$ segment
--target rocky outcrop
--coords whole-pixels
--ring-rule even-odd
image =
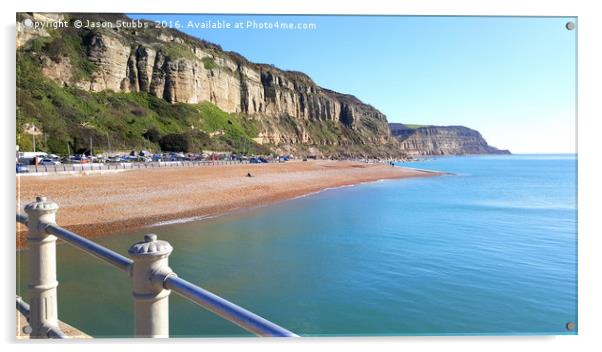
[[[458,155],[481,154],[510,154],[509,150],[501,150],[487,144],[485,140],[478,131],[462,126],[427,126],[415,128],[410,128],[402,124],[396,123],[389,124],[392,135],[400,141],[402,151],[410,155]]]
[[[209,101],[228,113],[244,114],[248,119],[256,120],[260,128],[258,142],[276,145],[286,144],[329,145],[343,146],[352,144],[362,146],[387,145],[392,154],[398,151],[397,142],[391,137],[385,115],[354,97],[319,87],[306,75],[300,72],[284,71],[270,65],[253,63],[238,54],[224,51],[218,46],[173,30],[148,27],[141,29],[122,28],[83,30],[70,34],[80,36],[84,58],[94,65],[95,69],[87,75],[69,74],[73,71],[72,62],[68,56],[50,59],[44,53],[40,53],[39,60],[45,75],[63,86],[74,86],[83,90],[95,92],[110,90],[117,92],[146,92],[172,103],[184,103],[193,104]],[[69,19],[97,20],[100,15],[84,14],[72,14]],[[126,16],[117,17],[123,20],[129,20]]]
[[[49,37],[49,35],[45,28],[36,28],[32,25],[33,21],[44,22],[62,21],[63,17],[61,14],[51,13],[46,14],[36,13],[27,14],[17,13],[16,32],[16,47],[18,48],[26,44],[29,40],[40,37]]]

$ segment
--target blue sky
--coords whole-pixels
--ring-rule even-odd
[[[205,29],[181,28],[186,33],[221,45],[225,50],[236,51],[254,62],[275,64],[278,68],[306,72],[319,86],[354,95],[385,113],[390,122],[443,125],[463,125],[479,130],[490,144],[517,153],[534,153],[575,152],[575,124],[576,30],[568,31],[564,25],[575,18],[492,17],[431,17],[309,16],[209,15],[162,15],[138,14],[130,17],[179,22],[185,28],[189,21],[199,22],[224,20],[233,23],[241,21],[272,22],[311,23],[317,26],[312,30],[254,29]]]

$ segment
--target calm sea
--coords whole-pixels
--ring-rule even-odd
[[[514,155],[437,158],[404,166],[452,172],[456,176],[384,181],[331,190],[265,207],[200,221],[162,226],[103,239],[97,241],[125,255],[129,246],[150,231],[172,244],[171,267],[181,276],[301,335],[526,334],[575,334],[565,328],[567,322],[577,322],[577,262],[576,157],[572,155]],[[131,336],[133,307],[128,278],[122,273],[62,243],[58,248],[59,310],[61,319],[97,337]],[[170,323],[172,336],[247,336],[241,329],[172,294]],[[25,277],[28,251],[19,252],[19,277]],[[20,282],[21,292],[27,299],[24,282]]]

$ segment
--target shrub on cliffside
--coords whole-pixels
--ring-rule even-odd
[[[155,128],[149,128],[144,134],[143,132],[143,137],[153,143],[158,143],[161,139],[161,135],[159,131]]]
[[[191,148],[191,143],[190,136],[186,134],[172,133],[174,134],[169,134],[164,136],[158,141],[162,151],[171,152],[189,152]]]

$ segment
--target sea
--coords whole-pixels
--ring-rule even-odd
[[[434,158],[392,166],[444,171],[446,176],[381,181],[328,190],[275,204],[195,221],[166,224],[99,239],[99,243],[123,254],[146,233],[154,233],[174,247],[169,264],[180,276],[302,336],[477,335],[559,335],[577,334],[577,157],[573,154],[560,155],[498,155]],[[133,305],[130,282],[127,275],[64,243],[58,245],[59,318],[95,337],[131,337],[133,332]],[[170,333],[172,337],[251,336],[241,328],[173,294],[170,298]],[[17,288],[27,301],[26,281],[28,250],[17,252]]]

